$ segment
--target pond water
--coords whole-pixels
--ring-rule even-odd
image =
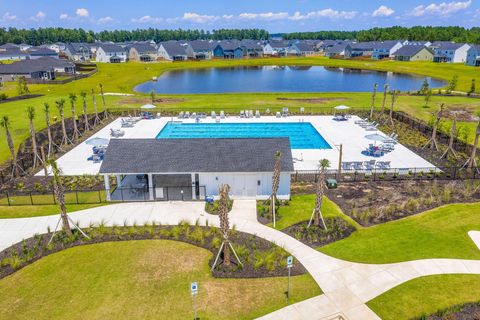
[[[388,83],[391,89],[406,91],[412,91],[419,90],[424,80],[428,80],[432,88],[446,86],[446,81],[420,76],[405,74],[356,69],[334,68],[318,66],[297,67],[263,66],[258,67],[238,67],[220,68],[188,69],[164,72],[156,81],[149,81],[135,87],[136,91],[146,93],[153,91],[163,94],[188,94],[211,93],[258,92],[370,92],[376,82],[379,86],[377,91],[382,91],[384,84]]]

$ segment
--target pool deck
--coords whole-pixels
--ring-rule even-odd
[[[330,145],[333,149],[292,149],[295,170],[317,170],[319,161],[324,158],[329,160],[331,164],[330,169],[337,169],[339,160],[339,145],[343,144],[343,162],[366,161],[374,159],[378,161],[391,161],[391,168],[403,169],[414,168],[432,168],[436,167],[399,143],[395,145],[395,150],[379,158],[367,156],[361,153],[373,142],[364,136],[375,133],[383,134],[379,131],[367,131],[354,123],[354,121],[360,119],[356,116],[352,116],[348,121],[334,121],[332,116],[293,116],[278,118],[271,116],[263,116],[259,118],[241,118],[234,115],[220,120],[221,123],[253,122],[267,122],[271,123],[290,122],[310,122]],[[86,174],[93,175],[98,174],[101,164],[86,160],[92,155],[92,147],[83,142],[64,155],[57,161],[64,175],[82,175]],[[168,121],[182,121],[186,123],[195,123],[195,119],[180,119],[168,117],[163,117],[159,119],[145,120],[140,121],[132,128],[122,128],[126,134],[120,139],[145,138],[155,138]],[[110,129],[119,129],[121,125],[121,119],[117,119],[93,136],[110,139]],[[215,119],[209,117],[201,119],[201,123],[215,123]],[[43,175],[42,171],[36,175]]]

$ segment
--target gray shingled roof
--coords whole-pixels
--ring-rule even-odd
[[[144,54],[156,53],[157,50],[151,45],[147,43],[134,43],[136,44],[132,44],[127,47],[128,49],[129,50],[133,48],[135,48],[139,55]]]
[[[200,40],[195,40],[193,41],[189,41],[188,43],[192,48],[195,52],[200,51],[211,51],[216,43],[208,42],[210,41]]]
[[[184,56],[187,54],[186,51],[186,47],[181,45],[179,42],[175,41],[168,41],[166,42],[162,42],[161,45],[166,51],[170,57],[177,56]]]
[[[431,51],[430,49],[422,45],[406,45],[404,46],[403,46],[393,53],[393,55],[398,56],[412,56],[416,54],[423,49],[427,49],[427,50]]]
[[[99,44],[99,48],[102,48],[105,53],[112,53],[125,52],[126,50],[120,46],[116,44],[104,43],[100,45]]]
[[[47,48],[36,47],[38,48],[31,48],[29,51],[30,55],[58,55],[55,51]]]
[[[69,61],[55,58],[51,57],[41,57],[43,58],[29,60],[31,59],[18,61],[11,64],[0,64],[0,74],[28,74],[33,72],[44,71],[50,71],[54,68],[60,68],[71,67],[71,68],[75,66],[75,64]]]
[[[304,42],[299,42],[294,45],[302,52],[310,52],[315,51],[315,46],[312,44],[311,44]]]
[[[445,41],[438,41],[433,43],[432,43],[430,47],[440,50],[456,50],[466,44],[462,43],[458,43]]]
[[[142,173],[181,173],[204,172],[272,172],[275,160],[274,154],[278,151],[282,152],[281,163],[282,171],[294,172],[289,138],[233,139],[225,139],[111,139],[100,169],[100,173],[114,174],[127,173],[133,174]]]

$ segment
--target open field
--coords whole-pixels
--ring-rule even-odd
[[[191,281],[198,281],[199,293],[197,301],[198,315],[201,319],[252,319],[287,305],[284,293],[287,283],[286,278],[240,279],[215,279],[209,274],[208,261],[213,255],[206,250],[180,242],[161,240],[148,240],[97,244],[73,248],[46,257],[0,281],[0,292],[4,298],[0,303],[0,319],[103,319],[107,318],[122,319],[158,319],[159,315],[169,319],[185,319],[193,316],[192,302],[189,287]],[[292,294],[289,303],[294,303],[322,293],[309,275],[292,277]]]
[[[319,249],[323,253],[345,260],[368,263],[389,263],[428,258],[480,259],[480,251],[466,232],[473,230],[478,230],[480,226],[480,220],[478,214],[479,203],[472,204],[456,204],[443,206],[414,216],[366,228],[359,229],[347,238],[325,246]]]
[[[390,290],[367,303],[369,307],[377,313],[383,320],[404,320],[431,314],[439,310],[447,308],[457,304],[461,304],[480,301],[480,275],[435,275],[412,280]]]
[[[169,70],[188,68],[203,68],[242,65],[322,65],[336,67],[347,67],[420,74],[448,80],[455,74],[459,75],[458,90],[469,90],[471,78],[475,78],[480,84],[480,74],[477,68],[454,64],[437,64],[426,62],[405,63],[392,61],[367,61],[333,60],[320,57],[312,58],[286,58],[239,60],[217,60],[200,62],[152,63],[99,64],[99,71],[91,77],[62,85],[29,85],[31,93],[44,94],[43,97],[0,104],[0,116],[8,115],[12,123],[12,134],[17,147],[28,135],[28,122],[25,116],[26,106],[34,106],[37,112],[35,123],[37,130],[45,128],[45,123],[42,110],[44,101],[52,106],[52,117],[57,115],[55,108],[55,100],[66,98],[66,117],[70,117],[70,107],[67,95],[72,92],[79,94],[82,90],[88,92],[93,88],[98,92],[100,82],[104,85],[105,92],[133,93],[134,86],[162,73]],[[232,114],[246,108],[264,110],[269,107],[271,111],[277,111],[287,106],[292,111],[298,111],[300,107],[304,107],[307,113],[314,112],[330,112],[332,107],[339,104],[346,104],[356,108],[369,108],[372,93],[241,93],[237,94],[161,95],[157,95],[159,109],[153,112],[197,111],[224,110]],[[423,108],[423,97],[409,96],[399,96],[395,109],[405,111],[423,120],[428,120],[439,104],[444,102],[447,106],[465,108],[473,111],[480,110],[480,99],[464,97],[447,97],[433,96],[430,103],[431,108]],[[136,97],[106,96],[107,106],[111,109],[122,109],[135,108],[150,101],[148,95],[136,93]],[[10,158],[3,132],[0,136],[0,163]],[[468,127],[468,140],[473,142],[475,123],[458,123]],[[9,84],[0,91],[15,97],[16,84]],[[93,112],[93,104],[89,96],[87,102],[88,112]],[[77,113],[81,113],[82,102],[77,99]],[[103,109],[101,99],[97,96],[98,110]],[[381,105],[381,93],[377,97],[377,106]],[[288,100],[279,100],[279,98],[288,98]]]

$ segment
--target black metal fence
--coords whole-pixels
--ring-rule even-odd
[[[357,171],[353,170],[347,170],[340,173],[336,170],[328,170],[326,174],[327,178],[333,178],[338,181],[347,182],[381,181],[408,180],[432,180],[436,179],[441,180],[461,180],[480,179],[480,167],[476,167],[471,169],[459,167],[444,167],[440,168],[400,168],[384,169],[362,170]],[[319,171],[296,171],[292,176],[292,182],[318,182]]]

